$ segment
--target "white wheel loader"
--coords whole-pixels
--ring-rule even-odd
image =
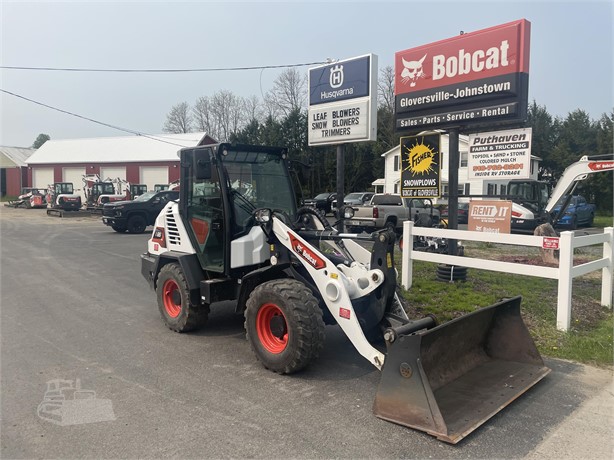
[[[168,328],[182,333],[205,325],[210,308],[218,301],[235,300],[237,312],[244,313],[247,338],[258,360],[271,371],[288,374],[301,370],[315,359],[325,344],[325,324],[338,324],[359,353],[383,374],[374,405],[375,416],[429,433],[448,443],[458,442],[549,373],[542,360],[520,316],[520,297],[509,299],[436,327],[433,318],[409,320],[396,294],[396,271],[394,267],[394,233],[384,230],[369,235],[340,234],[316,208],[297,208],[284,148],[219,144],[181,150],[181,200],[169,203],[158,216],[146,253],[142,255],[142,273],[156,293],[160,312]]]

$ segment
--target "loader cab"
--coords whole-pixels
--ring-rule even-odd
[[[548,203],[550,194],[550,187],[548,183],[539,181],[529,180],[511,180],[508,185],[508,196],[515,202],[531,210],[537,216],[543,214],[545,208]]]
[[[66,194],[71,195],[74,193],[73,183],[61,182],[63,183],[55,183],[54,186],[54,191],[56,195]]]
[[[115,188],[113,183],[109,182],[99,182],[93,184],[88,201],[92,204],[96,203],[99,197],[103,195],[111,195],[115,194]]]
[[[181,167],[180,212],[196,251],[203,270],[229,275],[232,269],[264,263],[252,249],[259,245],[253,243],[253,238],[262,238],[259,227],[252,217],[254,209],[267,208],[283,212],[292,219],[296,212],[295,196],[288,172],[285,148],[221,144],[180,150]]]
[[[145,184],[130,184],[130,197],[131,199],[135,199],[137,197],[142,195],[147,192],[147,185]]]

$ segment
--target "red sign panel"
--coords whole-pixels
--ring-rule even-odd
[[[484,125],[494,122],[516,122],[525,118],[527,109],[530,38],[530,23],[524,19],[395,53],[395,108],[397,129],[419,131],[426,127],[439,128]]]
[[[339,315],[341,318],[350,319],[351,317],[351,311],[348,309],[341,307],[340,307],[339,311]]]
[[[542,247],[544,249],[551,249],[558,250],[559,248],[559,238],[557,237],[545,237],[543,238]]]
[[[478,31],[395,53],[395,95],[469,81],[477,79],[494,77],[510,73],[529,72],[529,40],[524,40],[531,23],[525,20],[517,21]]]

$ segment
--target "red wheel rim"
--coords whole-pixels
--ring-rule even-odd
[[[165,309],[168,315],[172,318],[176,318],[180,314],[181,310],[181,299],[179,291],[179,287],[175,281],[170,279],[164,283],[163,288],[163,300]]]
[[[288,343],[288,334],[286,318],[280,308],[274,304],[265,304],[259,309],[256,320],[256,329],[260,342],[267,351],[274,354],[282,353],[285,349]],[[279,330],[279,325],[283,325],[283,330]],[[277,326],[277,330],[275,332],[273,324]]]

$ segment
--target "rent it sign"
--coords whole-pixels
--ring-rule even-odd
[[[468,230],[489,233],[510,233],[511,229],[511,221],[512,201],[495,201],[479,200],[477,201],[472,201],[469,206],[468,226]]]
[[[396,126],[398,130],[420,130],[427,127],[443,128],[525,120],[527,110],[529,59],[530,23],[524,19],[395,53],[395,102]]]

